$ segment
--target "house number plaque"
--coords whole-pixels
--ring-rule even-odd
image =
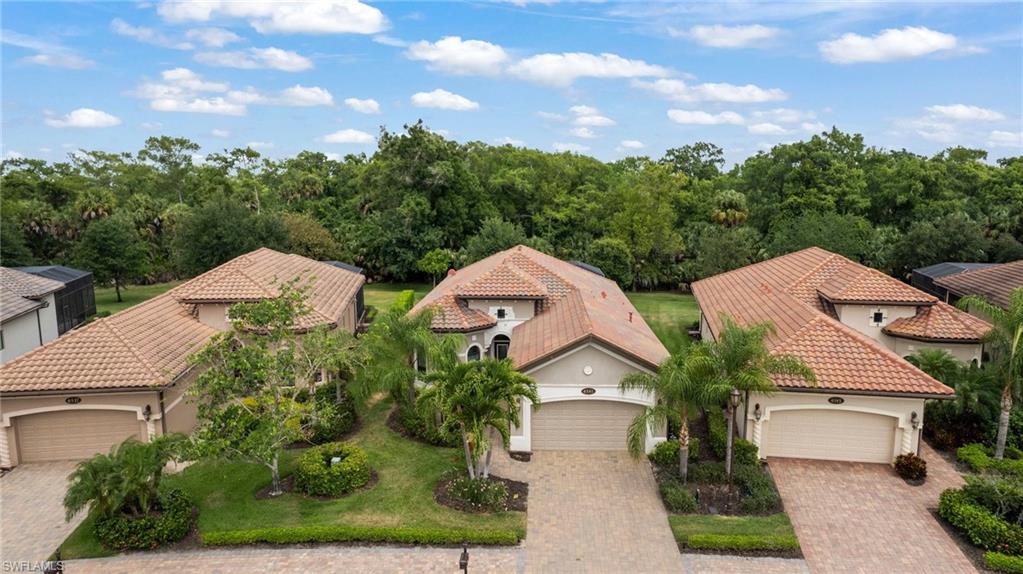
[[[830,397],[828,400],[829,403],[837,405],[842,404],[844,403],[845,399],[841,397]]]
[[[593,388],[588,387],[581,389],[582,394],[587,395],[591,395],[595,394],[596,390]]]
[[[82,398],[75,396],[70,396],[65,399],[66,404],[77,404],[81,403]]]

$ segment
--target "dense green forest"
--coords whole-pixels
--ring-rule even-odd
[[[4,266],[63,262],[93,270],[99,280],[153,282],[191,276],[260,245],[360,264],[370,277],[383,280],[426,279],[516,243],[525,243],[564,258],[585,260],[599,266],[627,288],[677,287],[699,278],[815,244],[904,278],[912,268],[946,260],[1005,262],[1023,257],[1023,156],[988,163],[985,151],[953,147],[932,157],[866,146],[861,136],[835,131],[761,152],[725,171],[723,150],[704,141],[671,149],[661,158],[631,157],[610,163],[579,155],[447,140],[418,123],[398,132],[381,131],[378,151],[334,160],[314,151],[275,161],[251,149],[226,150],[192,162],[199,145],[183,138],[153,137],[137,153],[77,152],[62,163],[20,158],[2,163],[2,257]]]

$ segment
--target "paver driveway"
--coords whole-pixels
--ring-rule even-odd
[[[941,573],[976,572],[974,567],[928,509],[936,507],[939,493],[947,488],[962,485],[962,479],[952,466],[925,445],[921,454],[928,462],[928,477],[925,484],[917,487],[909,486],[886,465],[786,459],[770,459],[769,464],[785,506],[794,526],[810,570],[817,574],[859,572],[874,574],[894,572]]]
[[[67,484],[66,479],[75,466],[75,462],[57,462],[53,463],[37,463],[20,465],[0,479],[0,557],[5,562],[31,561],[36,562],[46,560],[86,516],[82,512],[69,523],[64,521],[64,510],[62,504]]]

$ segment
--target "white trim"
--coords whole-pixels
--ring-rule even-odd
[[[3,414],[2,421],[2,427],[10,427],[12,423],[10,419],[18,417],[49,412],[67,411],[76,410],[110,410],[135,412],[139,421],[144,421],[143,408],[127,405],[116,405],[87,404],[83,405],[64,405],[32,408]]]
[[[176,399],[169,404],[164,406],[164,413],[168,413],[174,408],[180,404],[185,399],[187,392],[182,392]],[[163,413],[155,412],[150,418],[154,420],[158,420],[162,418]]]
[[[639,364],[619,354],[604,347],[597,342],[590,341],[585,344],[580,345],[564,353],[558,355],[539,364],[529,368],[524,374],[529,374],[534,372],[588,348],[593,348],[602,352],[636,369],[648,374],[654,374],[655,371],[645,366]]]
[[[769,407],[765,408],[760,421],[765,421],[770,420],[770,416],[773,411],[811,410],[859,412],[890,417],[896,419],[897,423],[897,428],[906,429],[910,427],[910,423],[900,414],[885,410],[844,404],[840,405],[829,405],[814,404],[784,405]],[[751,415],[748,419],[754,419]]]

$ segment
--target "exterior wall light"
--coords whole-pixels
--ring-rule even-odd
[[[911,413],[911,417],[910,421],[913,429],[917,429],[919,427],[920,423],[918,412],[914,411]]]
[[[146,422],[150,422],[152,415],[152,410],[151,405],[147,404],[144,409],[142,413],[143,417]]]
[[[762,417],[763,413],[761,406],[758,402],[755,406],[754,413],[754,417],[756,421],[760,421]]]

